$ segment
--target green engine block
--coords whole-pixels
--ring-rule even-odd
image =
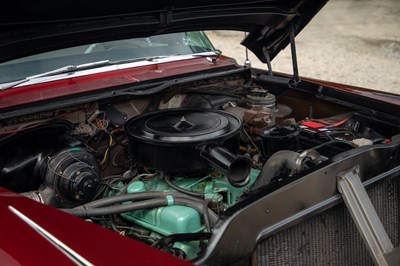
[[[152,209],[141,210],[123,213],[120,215],[125,219],[150,230],[158,237],[174,234],[191,233],[206,232],[200,213],[192,208],[184,206],[169,206]],[[234,187],[230,185],[225,176],[207,176],[200,178],[175,177],[173,180],[174,184],[184,189],[204,193],[205,197],[211,200],[212,204],[226,208],[235,204],[239,198],[254,182],[260,171],[253,168],[250,175],[250,181],[248,185],[240,188]],[[172,190],[163,179],[156,177],[144,179],[130,183],[126,189],[126,193],[134,193],[150,191],[161,191],[166,192]],[[188,259],[194,258],[200,250],[199,241],[193,241],[189,242],[175,242],[174,247],[184,251]],[[173,198],[170,203],[173,205]]]

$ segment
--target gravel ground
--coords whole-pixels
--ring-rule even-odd
[[[296,44],[300,76],[310,77],[400,94],[400,0],[331,0],[314,18],[296,38]],[[236,58],[241,65],[245,59],[245,48],[239,44],[244,36],[243,32],[208,31],[207,34],[216,47],[226,55]],[[290,48],[286,47],[272,62],[273,70],[283,72],[292,73]],[[253,67],[266,68],[250,51],[249,56]]]

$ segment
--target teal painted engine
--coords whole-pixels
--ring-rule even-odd
[[[87,204],[89,210],[100,211],[113,208],[118,209],[103,222],[122,233],[144,241],[155,247],[189,260],[195,258],[205,247],[220,214],[239,201],[241,196],[251,187],[260,171],[252,168],[252,163],[248,156],[239,153],[240,142],[241,120],[235,116],[226,112],[206,109],[180,108],[146,113],[127,121],[124,128],[128,136],[129,155],[133,162],[131,169],[124,174],[125,180],[111,179],[103,199]],[[121,204],[117,207],[109,205],[112,200]]]
[[[112,193],[119,195],[143,195],[147,194],[155,196],[155,192],[161,192],[156,198],[163,197],[166,202],[166,207],[148,208],[121,213],[115,220],[125,226],[113,225],[126,235],[130,235],[136,238],[140,238],[152,245],[184,258],[191,259],[195,257],[202,251],[211,231],[210,225],[216,221],[217,215],[236,203],[241,195],[252,185],[260,171],[252,168],[249,183],[245,186],[239,188],[231,185],[226,177],[215,172],[203,177],[180,177],[168,178],[162,173],[145,173],[136,175],[127,185],[121,182],[116,185],[119,189]],[[182,197],[188,199],[190,197],[199,199],[191,205],[190,200],[182,201]],[[205,214],[204,208],[210,208],[210,213]],[[129,205],[129,201],[124,204]]]

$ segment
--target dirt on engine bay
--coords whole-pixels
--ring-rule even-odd
[[[296,38],[297,56],[300,76],[310,77],[400,94],[400,0],[330,0]],[[235,58],[240,65],[244,63],[246,54],[245,49],[240,43],[244,36],[244,32],[226,31],[206,31],[208,36],[216,48],[221,50],[225,55]],[[273,71],[292,73],[290,47],[286,47],[272,62]],[[266,65],[262,64],[249,50],[249,58],[253,67],[266,69]]]

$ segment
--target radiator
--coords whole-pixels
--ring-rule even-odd
[[[373,262],[344,203],[343,203],[286,230],[269,237],[258,245],[256,251],[254,258],[256,259],[255,265],[302,265],[306,266],[315,265],[336,265],[340,266],[349,265],[353,266],[358,265],[373,265]],[[394,246],[398,248],[400,240],[400,205],[399,201],[400,177],[386,180],[366,190]]]

